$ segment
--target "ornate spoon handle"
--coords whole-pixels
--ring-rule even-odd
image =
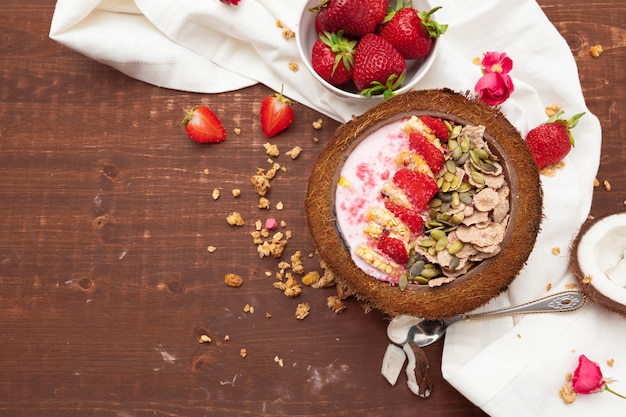
[[[461,320],[473,320],[520,314],[544,313],[557,312],[566,312],[575,310],[581,307],[585,304],[586,300],[585,296],[579,291],[575,290],[570,290],[557,293],[529,302],[517,305],[483,313],[467,314],[461,316]]]

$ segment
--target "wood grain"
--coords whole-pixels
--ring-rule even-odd
[[[349,299],[347,311],[337,316],[326,307],[326,297],[335,291],[306,289],[299,299],[288,299],[272,286],[278,260],[258,257],[250,235],[255,220],[273,216],[284,221],[293,235],[285,254],[301,250],[308,270],[317,267],[304,213],[306,180],[317,155],[339,124],[301,105],[296,105],[297,121],[277,142],[283,152],[298,144],[304,151],[296,161],[282,155],[275,160],[287,168],[272,181],[271,211],[257,210],[258,199],[249,182],[258,167],[268,167],[258,120],[260,99],[271,92],[261,85],[225,94],[205,95],[173,91],[144,84],[71,51],[47,38],[55,2],[6,0],[0,7],[0,329],[0,416],[203,416],[207,415],[410,416],[485,416],[440,376],[442,342],[426,348],[435,376],[435,390],[428,400],[417,400],[402,384],[391,388],[380,374],[380,360],[387,342],[385,321],[376,311],[365,315],[359,303]],[[626,7],[621,1],[541,0],[540,5],[571,47],[579,67],[581,83],[590,110],[600,118],[603,129],[603,154],[598,180],[611,183],[611,192],[600,186],[595,191],[592,215],[624,210],[626,196],[623,99],[626,95],[625,47]],[[204,101],[221,114],[229,136],[223,147],[200,146],[186,139],[179,125],[184,109]],[[224,221],[232,210],[246,214],[246,225],[237,229]],[[313,312],[303,321],[295,320],[294,311],[299,302],[310,302]],[[241,288],[226,287],[222,277],[231,271],[245,277]],[[602,44],[605,53],[592,59],[587,50],[594,44]],[[315,131],[310,123],[321,117],[324,128]],[[202,333],[211,336],[211,344],[197,342]],[[234,187],[243,190],[239,199],[231,196]],[[218,200],[211,198],[215,187],[222,192]],[[280,212],[273,206],[281,200],[286,207]],[[254,313],[244,313],[246,303],[254,307]],[[214,254],[207,251],[209,245],[218,247]],[[243,130],[239,136],[232,133],[237,126]]]

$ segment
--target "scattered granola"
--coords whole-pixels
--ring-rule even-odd
[[[240,355],[243,359],[244,358],[247,356],[247,349],[245,348],[241,348],[240,351]]]
[[[553,247],[551,251],[554,256],[555,254],[555,256],[560,254],[560,248],[558,247]]]
[[[608,180],[605,180],[603,183],[604,187],[606,190],[607,191],[611,191],[611,185]]]
[[[243,309],[244,312],[247,313],[253,314],[254,312],[254,307],[249,305],[250,304],[246,304]]]
[[[239,136],[241,133],[241,129],[237,127],[233,130],[235,134],[235,135]]]
[[[226,219],[228,224],[234,226],[241,226],[245,225],[245,221],[242,216],[239,212],[232,212],[232,213],[228,215]]]
[[[545,110],[546,115],[550,118],[551,117],[558,113],[561,110],[560,105],[556,104],[552,104],[552,105],[546,107]]]
[[[312,127],[316,130],[320,130],[321,129],[323,124],[323,120],[320,118],[312,123]]]
[[[296,72],[300,69],[299,68],[298,64],[294,62],[290,62],[288,65],[289,69],[294,72]]]
[[[244,279],[239,275],[233,273],[229,273],[225,275],[224,280],[225,284],[231,287],[239,287],[243,285]]]
[[[212,340],[208,335],[204,334],[202,335],[201,335],[199,339],[199,343],[204,344],[204,343],[208,343],[212,342]]]
[[[278,357],[279,356],[275,356],[274,358],[274,362],[278,364],[281,367],[283,367],[284,363],[283,365],[283,359]]]
[[[281,211],[284,209],[284,203],[282,201],[278,201],[280,202],[276,203],[276,210]]]
[[[207,247],[207,251],[210,253],[213,253],[218,249],[214,246],[211,245]]]
[[[310,304],[308,303],[299,303],[297,307],[295,312],[295,316],[298,320],[302,320],[309,315],[310,311]]]
[[[286,152],[286,155],[290,157],[291,159],[295,159],[301,154],[302,150],[303,149],[299,146],[296,146],[290,150]]]
[[[275,157],[279,156],[280,154],[279,148],[275,144],[271,144],[268,142],[263,145],[266,151],[266,154],[270,156]]]
[[[219,198],[220,194],[219,188],[218,190],[217,188],[212,191],[212,196],[213,200],[217,200]]]
[[[594,58],[598,58],[603,51],[603,47],[602,46],[598,44],[598,45],[591,46],[589,51],[591,56]]]

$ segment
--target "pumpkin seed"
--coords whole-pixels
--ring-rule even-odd
[[[460,204],[459,192],[453,192],[452,195],[452,199],[451,204],[453,208],[457,208]]]
[[[423,268],[425,269],[421,272],[420,276],[430,279],[438,276],[439,274],[440,276],[440,271],[436,268],[432,267],[434,268]]]
[[[454,174],[456,173],[457,167],[457,166],[453,160],[447,160],[445,164],[446,166],[446,170],[451,173]]]
[[[449,241],[447,236],[445,236],[438,240],[435,246],[435,250],[436,252],[440,252],[441,251],[447,247]]]
[[[473,187],[470,183],[464,182],[462,182],[457,191],[460,193],[464,193],[471,190]]]
[[[460,146],[457,145],[452,151],[452,157],[455,161],[459,161],[463,154],[463,151]]]
[[[470,146],[471,144],[469,138],[466,136],[464,136],[460,138],[459,145],[464,153],[469,151],[470,150]]]
[[[411,277],[415,277],[419,276],[424,268],[425,262],[421,260],[419,260],[415,262],[415,263],[410,269],[410,275]]]
[[[485,177],[481,173],[476,171],[472,171],[471,173],[471,177],[474,182],[480,185],[484,185],[485,183]]]
[[[398,285],[400,290],[403,291],[408,287],[408,274],[405,272],[404,272],[399,276],[398,281]]]
[[[425,226],[429,229],[438,228],[443,227],[443,224],[435,220],[428,220],[425,222]]]
[[[445,182],[451,183],[456,177],[453,173],[449,172],[447,172],[444,174],[444,178]]]
[[[469,151],[466,152],[465,152],[457,159],[457,163],[460,165],[462,165],[470,158]]]
[[[455,225],[458,225],[463,221],[465,216],[463,212],[457,212],[459,213],[455,213],[451,218],[451,222]]]
[[[429,279],[425,277],[421,276],[418,276],[414,278],[413,281],[418,283],[419,284],[428,284]]]
[[[439,199],[443,202],[450,202],[451,200],[451,195],[440,191],[440,192],[437,193],[437,197],[435,197]]]
[[[452,131],[450,135],[450,137],[455,138],[461,133],[463,127],[460,125],[455,125],[452,129]]]
[[[427,238],[419,241],[419,246],[425,248],[429,248],[435,245],[436,243],[435,239]]]
[[[446,236],[445,232],[439,229],[432,229],[430,232],[430,237],[435,240],[438,241]]]
[[[445,192],[449,191],[451,187],[451,183],[447,181],[444,180],[440,188],[441,190],[441,191]]]
[[[449,269],[455,270],[459,267],[460,261],[459,257],[453,256],[450,261]]]
[[[457,240],[453,242],[448,249],[448,251],[451,255],[455,255],[456,254],[463,249],[464,245],[463,241]]]
[[[429,205],[432,208],[437,208],[441,206],[442,202],[442,200],[438,198],[435,197],[430,200]]]

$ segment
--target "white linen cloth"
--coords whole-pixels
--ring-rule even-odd
[[[279,92],[283,83],[286,96],[343,122],[363,112],[370,104],[350,104],[335,97],[318,85],[299,58],[295,40],[285,40],[275,21],[296,32],[299,16],[307,0],[242,0],[238,6],[230,6],[215,0],[58,0],[50,29],[50,38],[138,79],[159,86],[186,91],[210,93],[234,90],[260,82]],[[439,0],[432,3],[444,7],[434,15],[439,22],[449,24],[449,30],[440,38],[441,48],[432,69],[416,88],[422,89],[446,87],[461,92],[472,89],[482,72],[471,60],[490,51],[506,52],[513,60],[515,91],[501,109],[523,135],[546,119],[544,108],[557,102],[569,116],[586,111],[575,130],[576,146],[565,160],[566,166],[553,177],[542,177],[545,217],[537,244],[526,266],[509,290],[480,310],[516,304],[546,295],[549,284],[555,292],[576,281],[568,269],[569,245],[589,212],[601,148],[601,129],[597,118],[586,109],[576,65],[568,46],[534,0]],[[600,363],[605,375],[619,380],[610,387],[626,395],[626,360],[626,319],[590,303],[575,313],[540,315],[457,323],[447,331],[442,362],[443,376],[460,392],[493,417],[620,415],[626,403],[608,392],[582,397],[568,406],[559,398],[558,390],[565,382],[565,374],[575,369],[579,353]],[[288,68],[289,61],[298,63],[301,69],[295,73]],[[616,363],[609,369],[605,361],[611,357]],[[554,247],[560,248],[560,255],[551,254]]]

